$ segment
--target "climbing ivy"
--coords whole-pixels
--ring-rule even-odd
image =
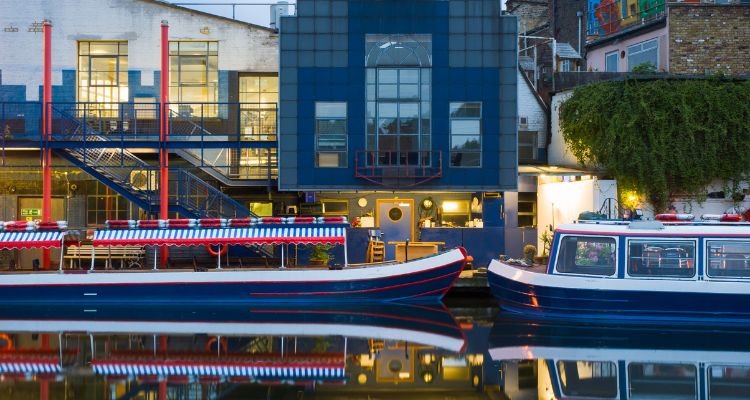
[[[726,80],[722,76],[697,80],[673,80],[661,79],[603,82],[577,88],[569,99],[562,104],[560,112],[561,126],[565,143],[580,163],[602,167],[617,180],[621,189],[634,190],[644,195],[657,210],[664,209],[668,202],[677,195],[705,199],[706,186],[716,179],[735,183],[744,180],[750,170],[750,81]]]

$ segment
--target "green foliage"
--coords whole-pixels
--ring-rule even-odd
[[[750,169],[750,81],[726,81],[722,76],[699,80],[632,80],[599,83],[577,88],[572,96],[561,107],[560,117],[564,140],[578,161],[585,165],[596,165],[603,168],[617,180],[621,190],[634,190],[645,195],[654,207],[663,210],[673,196],[692,196],[700,200],[705,198],[705,188],[712,180],[743,181]]]
[[[328,252],[334,246],[323,244],[316,244],[312,249],[311,254],[309,259],[316,261],[322,261],[324,264],[333,260],[333,256]]]
[[[549,230],[545,229],[541,235],[540,236],[540,241],[541,239],[543,245],[542,256],[548,256],[552,241],[552,235],[551,235]]]

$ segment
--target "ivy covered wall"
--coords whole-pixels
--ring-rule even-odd
[[[705,79],[683,80],[630,80],[598,83],[577,88],[571,97],[561,106],[560,119],[564,141],[579,162],[585,165],[597,165],[603,168],[617,180],[621,190],[634,190],[642,194],[657,209],[663,209],[674,196],[694,196],[700,199],[705,197],[707,184],[718,179],[736,187],[750,173],[750,81],[727,80],[719,77]]]

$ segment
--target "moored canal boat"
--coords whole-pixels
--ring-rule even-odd
[[[620,323],[671,322],[693,324],[750,324],[750,224],[741,222],[691,221],[670,217],[674,221],[584,221],[559,226],[554,234],[548,265],[525,266],[511,260],[493,260],[489,266],[488,279],[491,289],[504,309],[524,315],[569,320],[602,320]]]
[[[134,304],[139,303],[232,303],[295,302],[304,303],[393,301],[438,302],[457,279],[466,262],[466,252],[460,247],[430,256],[401,263],[383,263],[348,266],[345,259],[341,269],[314,267],[292,267],[266,268],[165,269],[103,270],[94,268],[94,253],[90,269],[63,270],[62,254],[58,271],[11,271],[0,274],[0,299],[4,303]],[[312,220],[302,219],[263,221],[243,220],[201,220],[194,223],[177,220],[173,225],[168,221],[126,222],[109,224],[111,229],[96,231],[93,236],[93,252],[106,258],[110,247],[139,245],[144,246],[289,245],[346,244],[346,222],[320,218]],[[40,232],[30,225],[22,231],[5,231],[0,233],[0,248],[47,248],[64,246],[65,230],[50,228]]]

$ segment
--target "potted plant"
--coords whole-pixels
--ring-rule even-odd
[[[523,258],[526,263],[530,265],[533,263],[537,250],[536,246],[529,244],[528,244],[523,247],[523,254],[524,258]]]
[[[540,264],[547,264],[549,256],[549,251],[551,246],[552,238],[549,231],[547,229],[539,236],[543,246],[542,253],[540,256],[534,257],[534,262]]]
[[[311,265],[324,266],[328,265],[331,260],[333,260],[333,256],[328,251],[334,246],[325,244],[318,244],[313,247],[309,259]]]

